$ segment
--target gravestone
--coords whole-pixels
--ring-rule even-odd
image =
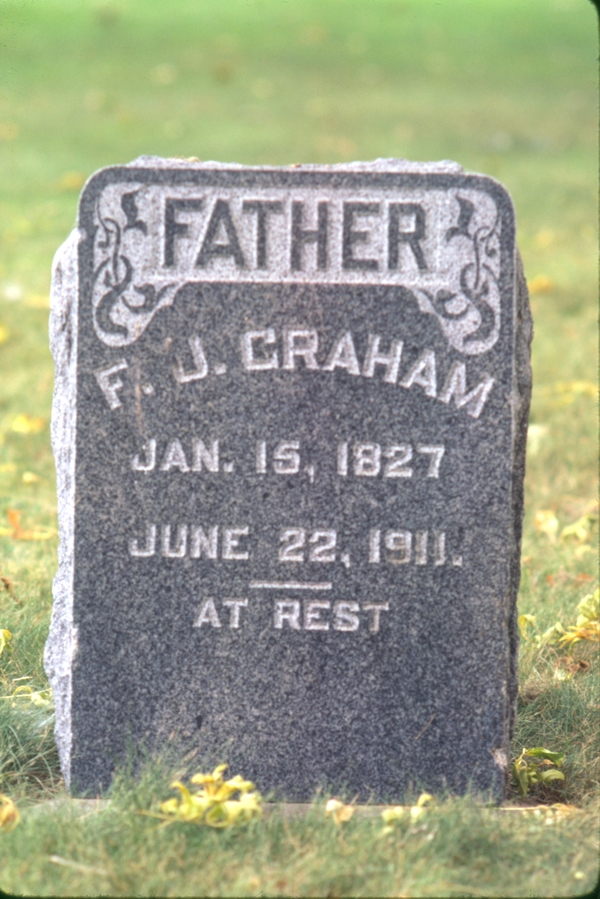
[[[60,554],[45,663],[56,701],[56,737],[65,779],[75,792],[103,790],[130,746],[159,750],[170,740],[208,763],[221,761],[282,798],[308,801],[319,785],[382,801],[398,799],[407,787],[504,793],[516,696],[516,617],[531,331],[526,288],[516,248],[514,210],[505,188],[488,177],[466,174],[455,163],[415,164],[396,159],[350,165],[258,168],[142,157],[128,166],[103,169],[89,180],[81,196],[77,229],[56,256],[53,281],[51,328],[56,377],[52,435],[58,473]]]

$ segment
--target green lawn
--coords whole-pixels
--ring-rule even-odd
[[[13,634],[0,656],[0,791],[16,801],[22,820],[12,832],[0,827],[0,888],[17,893],[54,895],[567,896],[589,891],[597,879],[599,790],[597,644],[584,639],[571,650],[535,640],[555,623],[575,624],[578,602],[597,587],[597,201],[598,103],[596,13],[586,0],[114,0],[0,0],[0,628]],[[520,613],[536,616],[521,646],[521,689],[513,755],[532,745],[566,753],[565,780],[554,789],[530,794],[539,802],[573,805],[569,814],[516,812],[513,792],[507,812],[479,807],[472,799],[447,799],[414,820],[407,814],[393,834],[381,837],[382,820],[358,815],[338,829],[325,815],[322,798],[305,817],[289,818],[278,808],[246,829],[219,831],[179,823],[157,831],[158,821],[137,813],[168,797],[173,764],[151,765],[140,780],[122,773],[108,806],[75,808],[65,798],[52,737],[52,714],[42,662],[56,561],[56,498],[49,428],[53,372],[46,340],[51,257],[73,226],[80,185],[97,167],[129,161],[142,153],[255,164],[324,163],[392,156],[421,160],[455,159],[467,170],[490,174],[506,184],[516,204],[519,245],[532,290],[534,383],[527,474]],[[577,521],[577,533],[561,535]]]

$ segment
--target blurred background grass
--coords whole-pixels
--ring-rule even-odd
[[[96,169],[147,153],[256,164],[324,163],[392,156],[420,160],[455,159],[467,170],[487,173],[507,185],[516,205],[519,244],[530,286],[535,328],[533,351],[534,386],[526,486],[526,507],[520,611],[535,615],[538,634],[558,620],[574,622],[576,603],[596,586],[597,442],[597,224],[598,96],[596,12],[586,0],[171,0],[0,0],[0,576],[0,626],[13,632],[11,647],[0,656],[0,691],[8,696],[18,686],[47,687],[41,661],[51,605],[51,580],[56,566],[56,539],[22,539],[8,522],[7,512],[18,513],[22,529],[56,528],[56,501],[49,429],[53,371],[47,345],[48,296],[52,255],[74,225],[78,194],[85,179]],[[567,752],[566,800],[589,804],[598,788],[597,743],[598,690],[593,675],[583,667],[572,677],[559,651],[537,649],[531,637],[522,644],[520,707],[515,746],[539,744]],[[59,777],[45,709],[32,725],[8,704],[0,722],[0,785],[29,790]],[[560,541],[561,528],[588,514],[588,531],[580,538]],[[11,727],[20,734],[20,750],[8,737]]]
[[[77,196],[84,178],[103,165],[127,162],[140,153],[261,164],[328,162],[394,156],[419,160],[456,159],[468,170],[484,172],[501,180],[512,193],[517,210],[520,246],[529,280],[536,279],[539,291],[533,299],[537,330],[534,357],[537,383],[588,377],[595,369],[597,89],[595,10],[587,0],[247,0],[170,0],[168,7],[158,0],[0,0],[0,298],[27,306],[45,305],[52,254],[74,223]]]

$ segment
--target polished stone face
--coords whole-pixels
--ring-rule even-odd
[[[251,169],[141,158],[130,166],[103,170],[92,177],[81,197],[78,234],[59,253],[54,278],[52,337],[57,370],[53,439],[59,480],[61,555],[46,663],[57,701],[57,738],[65,777],[77,792],[105,787],[128,746],[159,748],[169,740],[207,765],[221,760],[279,797],[307,801],[319,785],[381,800],[399,799],[407,787],[504,792],[516,690],[515,618],[529,378],[530,323],[510,198],[498,183],[448,163],[426,166],[390,161],[352,166]]]

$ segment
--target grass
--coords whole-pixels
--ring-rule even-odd
[[[591,887],[591,877],[575,877],[585,865],[585,856],[594,852],[595,840],[584,817],[546,825],[547,818],[530,816],[517,827],[512,813],[477,809],[460,800],[429,814],[426,821],[398,826],[397,832],[382,838],[380,820],[354,817],[342,830],[323,818],[322,808],[315,806],[302,818],[287,817],[280,809],[243,832],[219,831],[175,825],[161,830],[130,807],[111,807],[95,812],[74,812],[70,808],[37,809],[6,839],[12,869],[4,874],[3,886],[12,892],[22,888],[25,877],[28,890],[38,895],[188,895],[235,896],[288,895],[319,896],[481,896],[490,895],[502,882],[502,895],[523,895],[523,883],[533,883],[547,895],[565,895]],[[28,849],[36,840],[40,862],[32,872]],[[547,867],[540,877],[540,858]],[[75,845],[72,834],[75,827],[79,835]]]
[[[14,832],[0,831],[0,888],[12,892],[41,895],[517,895],[578,895],[593,887],[598,872],[598,677],[594,646],[579,643],[574,652],[536,645],[535,637],[557,622],[574,623],[577,602],[597,586],[596,529],[585,540],[560,541],[560,530],[597,507],[597,400],[593,391],[597,368],[597,77],[594,9],[586,0],[443,0],[230,0],[218,4],[203,0],[111,0],[2,0],[0,15],[0,528],[8,529],[7,511],[17,510],[23,529],[57,528],[54,471],[48,436],[53,371],[46,342],[51,256],[73,225],[79,188],[92,170],[144,154],[193,156],[254,164],[339,161],[391,156],[421,159],[455,158],[468,170],[490,173],[509,188],[517,209],[519,244],[532,291],[534,383],[527,474],[520,611],[537,617],[521,647],[519,708],[512,754],[532,745],[566,753],[565,782],[532,798],[544,804],[560,801],[578,809],[566,817],[518,811],[516,792],[509,797],[510,812],[484,807],[473,798],[446,798],[416,821],[401,821],[395,834],[381,838],[381,820],[357,814],[339,829],[325,818],[322,797],[304,817],[289,816],[279,807],[246,829],[223,832],[178,824],[157,830],[157,821],[137,813],[168,797],[175,763],[150,763],[137,777],[121,772],[106,806],[81,806],[66,800],[52,737],[51,706],[10,697],[19,686],[48,689],[41,658],[49,620],[57,541],[0,538],[0,623],[13,637],[0,657],[0,790],[15,799],[23,816]],[[557,533],[540,531],[540,511],[555,515]]]

